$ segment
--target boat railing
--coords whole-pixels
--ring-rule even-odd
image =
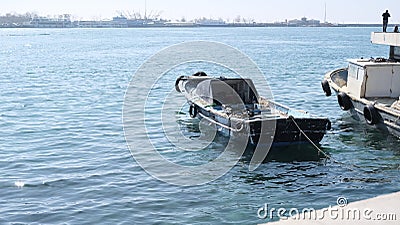
[[[344,68],[342,68],[334,70],[330,72],[328,72],[329,78],[332,82],[340,88],[341,88],[347,85],[348,73],[348,68],[346,67]]]

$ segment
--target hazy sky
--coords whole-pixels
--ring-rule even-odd
[[[24,13],[28,11],[37,13],[41,15],[72,14],[73,19],[107,19],[117,15],[117,11],[139,12],[144,15],[146,1],[147,5],[147,13],[154,12],[161,12],[161,17],[171,19],[180,19],[184,17],[189,20],[195,18],[202,17],[219,18],[232,20],[239,15],[246,18],[253,19],[259,22],[270,22],[281,21],[299,18],[304,16],[311,19],[324,20],[324,8],[325,2],[327,7],[327,19],[329,22],[344,23],[381,23],[381,16],[384,10],[389,9],[391,16],[389,23],[400,23],[400,7],[398,0],[388,0],[384,1],[374,0],[277,0],[273,1],[269,0],[146,0],[1,0],[0,14],[11,12]]]

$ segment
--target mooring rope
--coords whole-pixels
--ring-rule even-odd
[[[242,122],[240,128],[237,129],[233,128],[221,123],[209,118],[201,113],[199,112],[198,114],[203,118],[210,122],[220,126],[226,129],[231,130],[235,132],[239,132],[243,129],[244,125]]]
[[[360,168],[360,167],[353,164],[350,164],[351,168],[349,165],[336,160],[330,156],[326,153],[314,143],[300,127],[297,123],[292,115],[289,116],[289,117],[293,122],[298,129],[304,136],[318,151],[318,152],[322,153],[325,157],[333,162],[344,166],[348,169],[354,171],[356,170],[352,168],[351,167],[352,167],[356,168]]]

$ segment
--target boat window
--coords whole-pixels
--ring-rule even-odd
[[[363,78],[364,70],[363,68],[359,67],[357,73],[357,80],[360,78],[358,77]]]
[[[393,49],[393,58],[396,60],[400,61],[400,47],[394,46]]]
[[[350,72],[348,73],[350,77],[354,77],[352,78],[356,77],[357,69],[357,67],[355,65],[351,64],[350,63],[348,71]]]
[[[351,77],[357,80],[358,80],[359,76],[359,73],[360,75],[364,73],[364,72],[363,68],[357,65],[351,64],[349,66],[348,73],[349,77]]]

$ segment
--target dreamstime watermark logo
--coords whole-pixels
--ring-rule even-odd
[[[177,163],[161,154],[156,144],[152,139],[151,135],[154,131],[149,131],[150,123],[158,116],[162,124],[157,131],[157,135],[162,134],[175,151],[198,151],[203,149],[213,141],[216,131],[216,127],[210,126],[212,131],[204,128],[205,122],[200,120],[200,132],[210,132],[205,140],[187,138],[179,131],[179,127],[174,116],[178,110],[182,109],[186,102],[184,97],[175,92],[174,82],[165,84],[170,91],[160,99],[149,98],[149,94],[155,89],[155,84],[169,72],[178,66],[189,63],[206,62],[226,68],[243,78],[250,78],[254,81],[259,94],[268,98],[272,98],[272,94],[268,84],[263,74],[255,63],[248,57],[238,50],[230,46],[215,42],[196,41],[192,42],[186,42],[168,47],[149,58],[136,72],[126,91],[123,107],[123,125],[126,142],[134,159],[150,175],[160,180],[174,185],[189,186],[204,184],[219,178],[229,171],[238,161],[240,157],[232,157],[231,149],[235,149],[235,154],[240,156],[244,153],[248,140],[248,135],[233,141],[231,137],[223,152],[216,158],[206,163],[199,165],[184,165]],[[266,156],[272,143],[272,139],[269,143],[256,147],[250,165],[249,170],[255,170]],[[162,100],[162,106],[161,115],[149,115],[149,106],[151,102]],[[181,75],[176,73],[175,79]]]
[[[348,202],[347,203],[347,198],[346,198],[342,196],[341,196],[339,197],[338,197],[336,202],[339,207],[343,207],[347,206]]]
[[[269,205],[265,204],[257,210],[257,217],[260,219],[268,219],[272,220],[277,217],[281,220],[324,220],[328,219],[333,220],[358,221],[397,221],[397,213],[379,212],[374,212],[374,210],[370,208],[359,208],[347,207],[348,202],[346,198],[341,196],[336,199],[337,206],[330,206],[326,208],[320,210],[316,210],[313,208],[302,208],[304,209],[292,208],[288,209],[283,207],[279,208],[269,207]]]

